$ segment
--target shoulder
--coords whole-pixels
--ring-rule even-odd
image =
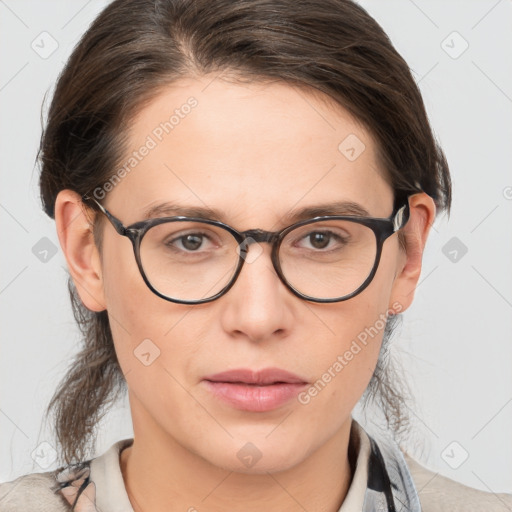
[[[61,495],[56,493],[56,476],[54,471],[42,473],[35,473],[21,476],[12,481],[0,484],[0,512],[20,512],[29,510],[33,512],[64,512],[69,511],[69,507],[64,499]]]
[[[512,512],[512,494],[487,492],[470,487],[428,469],[404,452],[404,457],[418,493],[423,512],[440,512],[444,511],[457,512]]]
[[[96,496],[96,484],[99,483],[104,491],[109,495],[114,491],[124,487],[119,467],[119,451],[134,439],[126,439],[115,443],[104,453],[97,457],[42,473],[34,473],[23,475],[12,481],[0,484],[0,512],[65,512],[72,510],[95,510]],[[112,481],[112,473],[116,473],[119,477],[117,481]],[[125,509],[131,510],[127,502]],[[93,466],[95,469],[94,476],[92,470]]]

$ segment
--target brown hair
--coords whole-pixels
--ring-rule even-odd
[[[83,197],[109,180],[122,161],[130,122],[139,111],[167,85],[181,78],[221,72],[236,79],[257,82],[272,80],[306,88],[340,104],[365,126],[375,138],[383,166],[396,195],[423,191],[433,198],[438,211],[451,209],[451,184],[447,162],[430,126],[420,92],[405,61],[396,51],[382,28],[362,7],[348,0],[116,0],[106,7],[95,20],[76,46],[58,80],[51,104],[38,155],[41,166],[40,189],[45,212],[53,218],[56,195],[63,189],[71,189]],[[54,414],[56,438],[61,448],[61,459],[66,462],[82,460],[94,446],[94,433],[99,420],[126,385],[116,357],[107,312],[92,312],[85,309],[70,278],[69,287],[75,316],[82,333],[83,349],[79,352],[48,406],[48,412]],[[397,316],[388,320],[379,362],[365,394],[379,404],[393,432],[398,433],[407,425],[403,396],[398,387],[399,381],[388,365],[387,342],[397,320]],[[96,222],[95,239],[101,251],[101,236]]]

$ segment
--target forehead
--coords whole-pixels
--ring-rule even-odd
[[[376,144],[366,129],[342,107],[319,92],[293,86],[281,82],[263,83],[239,83],[213,76],[180,80],[163,89],[141,109],[130,124],[127,150],[119,167],[124,169],[123,177],[110,195],[109,200],[120,211],[125,211],[129,220],[138,221],[151,204],[167,201],[194,206],[208,207],[224,211],[235,221],[243,222],[251,217],[264,220],[276,215],[284,216],[290,209],[338,201],[360,202],[373,216],[387,216],[392,202],[392,191],[384,177],[385,173],[378,161]],[[130,205],[128,214],[126,197]]]

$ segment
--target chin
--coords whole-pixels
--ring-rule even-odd
[[[245,465],[239,461],[233,462],[233,459],[226,460],[224,465],[217,462],[217,466],[230,471],[243,474],[265,475],[269,473],[277,473],[288,470],[300,463],[300,460],[293,460],[290,453],[282,454],[274,454],[271,456],[263,456],[253,465]]]
[[[275,473],[288,470],[300,463],[307,456],[303,439],[296,439],[288,438],[289,444],[286,444],[282,438],[276,437],[273,441],[264,437],[268,435],[268,430],[263,437],[250,436],[241,441],[237,440],[230,446],[221,446],[223,444],[211,443],[221,449],[214,453],[209,453],[207,459],[211,464],[233,472],[247,474],[258,474]]]

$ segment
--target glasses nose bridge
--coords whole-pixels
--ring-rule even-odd
[[[275,258],[276,243],[280,236],[281,232],[273,232],[260,229],[252,229],[238,233],[243,236],[243,240],[239,245],[239,254],[241,258],[241,264],[245,263],[249,251],[249,247],[251,244],[262,243],[270,243],[272,253],[271,258],[272,265],[278,276],[285,285],[288,286],[284,278],[281,274],[278,261]],[[237,274],[235,280],[237,279],[239,274]]]
[[[252,229],[240,233],[243,235],[244,239],[241,245],[247,250],[249,245],[255,243],[269,243],[273,245],[277,239],[279,234],[278,232],[272,232],[259,229]]]

